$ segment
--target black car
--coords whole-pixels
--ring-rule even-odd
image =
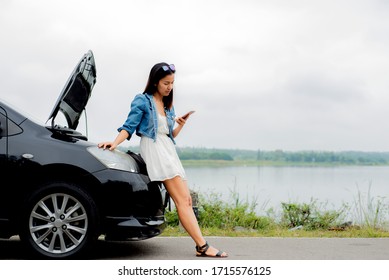
[[[107,240],[141,240],[159,235],[165,227],[165,211],[169,198],[162,184],[158,182],[151,182],[143,165],[135,155],[118,149],[114,151],[99,149],[96,143],[89,142],[86,136],[76,131],[80,117],[84,111],[96,81],[96,70],[94,57],[92,51],[88,51],[78,63],[64,87],[47,121],[48,125],[38,123],[0,100],[0,168],[1,172],[0,191],[0,238],[8,238],[17,235],[38,258],[74,258],[88,252],[92,244],[102,236]],[[57,124],[56,119],[59,111],[66,121],[67,126]]]

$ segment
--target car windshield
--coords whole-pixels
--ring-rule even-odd
[[[12,108],[20,114],[39,125],[44,126],[51,126],[51,123],[48,123],[48,122],[41,119],[24,109],[8,102],[8,101],[4,100],[0,98],[0,102]],[[62,114],[58,114],[55,124],[60,127],[67,127],[67,122],[65,116]],[[84,119],[85,118],[80,118],[80,124],[77,130],[79,132],[85,135],[87,135],[86,123]],[[86,113],[84,112],[81,114],[83,115]]]
[[[0,100],[1,102],[11,108],[18,112],[20,114],[24,116],[34,122],[41,125],[44,125],[44,122],[35,116],[34,116],[29,112],[17,106],[14,105],[16,104],[12,104],[5,100],[1,99]]]

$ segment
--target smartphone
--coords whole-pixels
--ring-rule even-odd
[[[192,114],[196,111],[189,111],[189,112],[183,115],[182,118],[185,120]]]

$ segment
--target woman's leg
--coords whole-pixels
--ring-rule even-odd
[[[175,204],[180,221],[182,225],[195,242],[197,246],[203,246],[206,242],[202,234],[192,207],[192,200],[189,189],[187,185],[185,180],[178,176],[164,181],[164,185]],[[206,253],[211,256],[215,256],[218,250],[211,246],[210,246]],[[226,256],[227,254],[223,252],[222,256]]]

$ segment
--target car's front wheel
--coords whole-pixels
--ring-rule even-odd
[[[36,253],[43,257],[54,258],[69,258],[78,256],[87,250],[90,244],[94,242],[97,238],[97,212],[95,204],[89,195],[76,185],[63,182],[52,182],[43,186],[30,197],[22,221],[21,239]]]

